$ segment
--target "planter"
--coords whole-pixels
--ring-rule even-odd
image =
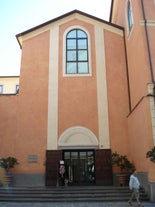
[[[129,175],[127,174],[120,174],[116,175],[118,179],[119,186],[128,186],[129,182]]]
[[[6,173],[4,176],[4,185],[6,186],[10,186],[12,184],[13,176],[11,173]]]

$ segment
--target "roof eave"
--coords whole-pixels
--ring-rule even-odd
[[[95,20],[109,25],[122,30],[124,28],[120,26],[119,26],[107,21],[94,16],[78,10],[73,10],[73,11],[66,13],[60,16],[46,22],[30,29],[16,35],[17,40],[20,46],[21,49],[22,47],[22,43],[21,45],[20,37],[22,37],[24,35],[34,31],[35,30],[36,30],[47,25],[59,20],[64,18],[75,13],[77,13],[93,19]],[[113,4],[113,0],[112,0],[112,4]]]
[[[111,0],[111,4],[110,13],[109,22],[111,22],[112,21],[112,17],[113,11],[114,0]]]

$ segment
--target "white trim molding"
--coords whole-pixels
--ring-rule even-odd
[[[154,84],[150,83],[152,84],[148,84],[148,94],[150,94],[153,96],[149,96],[150,107],[150,111],[152,123],[152,129],[153,139],[154,147],[155,145],[155,107],[154,98],[154,94],[153,90],[154,88]]]
[[[106,72],[106,66],[104,40],[104,28],[97,25],[95,27],[95,34],[96,54],[96,69],[97,81],[97,85],[98,111],[98,116],[99,132],[99,136],[100,148],[103,149],[109,149],[110,147],[109,125],[108,110],[108,104],[107,91]]]
[[[98,140],[94,133],[90,130],[84,127],[80,126],[77,126],[66,129],[60,136],[58,142],[58,148],[61,149],[79,149],[83,148],[88,149],[97,149],[99,144],[98,141]]]
[[[60,27],[56,26],[52,28],[51,27],[50,36],[50,46],[49,65],[49,77],[48,96],[48,120],[47,139],[47,149],[49,150],[53,150],[57,149],[58,128],[58,51],[59,33],[59,28]]]
[[[83,27],[80,25],[73,25],[75,26],[71,26],[66,29],[63,35],[63,68],[62,72],[64,77],[72,77],[87,76],[92,76],[91,61],[91,52],[90,35],[87,29]],[[74,29],[80,29],[84,31],[84,33],[85,31],[88,37],[88,59],[89,69],[89,73],[87,74],[66,74],[66,37],[67,33],[71,30],[73,30]]]
[[[147,26],[155,26],[155,20],[147,20],[146,23]],[[143,26],[145,25],[145,21],[144,20],[140,20],[140,25]]]

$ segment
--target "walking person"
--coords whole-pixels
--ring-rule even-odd
[[[130,206],[131,205],[132,207],[132,202],[134,198],[134,196],[137,202],[138,206],[139,206],[143,207],[142,206],[139,199],[139,195],[140,183],[136,175],[137,175],[137,171],[135,169],[130,177],[129,186],[130,190],[132,190],[132,193],[130,198],[128,202]]]

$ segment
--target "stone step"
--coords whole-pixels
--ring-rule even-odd
[[[51,187],[46,188],[40,187],[36,188],[32,187],[25,187],[21,188],[18,187],[0,188],[0,200],[1,202],[5,201],[9,202],[89,202],[112,201],[127,201],[129,198],[131,193],[127,187],[98,187],[94,186],[96,187],[59,187],[55,188]],[[148,200],[148,199],[147,195],[143,193],[141,193],[141,200]]]

